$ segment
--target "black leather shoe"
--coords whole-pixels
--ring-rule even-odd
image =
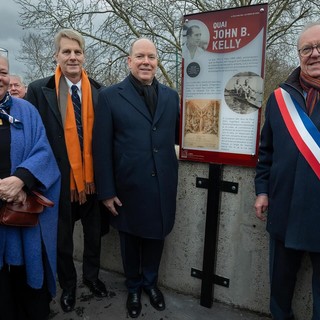
[[[166,306],[165,305],[164,297],[162,293],[159,289],[158,287],[156,287],[149,289],[145,289],[145,291],[149,297],[150,299],[150,303],[156,310],[160,311],[164,310]]]
[[[105,297],[107,296],[107,292],[106,288],[104,284],[101,280],[97,279],[96,281],[91,281],[84,278],[83,279],[83,284],[85,285],[89,288],[93,295],[100,298]]]
[[[73,289],[63,289],[60,300],[62,310],[65,312],[70,312],[74,309],[76,300],[76,288],[71,288]]]
[[[129,316],[132,318],[136,318],[140,315],[142,307],[140,299],[141,295],[140,293],[136,292],[134,293],[128,293],[128,295],[126,305],[128,312]]]

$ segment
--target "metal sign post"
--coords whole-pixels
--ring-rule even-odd
[[[229,287],[229,279],[216,275],[215,270],[217,250],[218,238],[219,219],[221,198],[221,191],[234,193],[238,193],[238,183],[223,181],[221,180],[222,174],[222,164],[209,164],[209,178],[197,178],[196,187],[208,189],[206,220],[204,245],[203,262],[203,267],[202,271],[192,268],[191,272],[191,276],[202,279],[200,305],[210,308],[212,305],[214,293],[213,284]]]

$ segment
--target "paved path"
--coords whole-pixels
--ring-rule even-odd
[[[121,275],[101,270],[100,273],[101,280],[106,284],[108,291],[108,296],[102,299],[96,298],[91,294],[88,288],[83,285],[79,279],[77,291],[77,300],[75,310],[69,313],[64,313],[61,309],[59,302],[60,294],[59,290],[56,299],[52,302],[51,307],[52,311],[50,319],[57,320],[115,320],[130,319],[126,311],[125,306],[127,293],[124,284],[124,280]],[[150,304],[148,298],[144,293],[142,296],[142,311],[138,319],[145,320],[271,320],[268,317],[249,312],[242,311],[219,303],[214,303],[211,309],[200,306],[199,301],[193,297],[176,293],[170,290],[162,289],[166,300],[166,310],[160,312],[155,310]],[[78,274],[81,275],[80,267],[80,263],[77,263]]]

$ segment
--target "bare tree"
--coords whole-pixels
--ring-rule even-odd
[[[23,37],[22,42],[22,48],[19,60],[25,63],[27,70],[25,78],[26,80],[41,78],[47,76],[52,73],[55,67],[53,55],[52,44],[52,39],[48,40],[48,39],[44,37],[40,37],[34,33],[30,33]]]
[[[181,49],[179,44],[181,19],[182,13],[172,4],[166,7],[167,1],[152,2],[138,1],[101,1],[93,0],[87,1],[59,0],[55,3],[45,0],[36,4],[31,0],[18,0],[21,7],[21,25],[25,28],[30,28],[41,31],[38,36],[52,39],[52,35],[60,28],[69,27],[77,30],[86,37],[88,43],[87,52],[87,67],[90,73],[96,76],[106,84],[122,78],[127,71],[125,67],[130,43],[138,37],[150,37],[156,44],[159,51],[159,75],[168,85],[173,86],[177,81]],[[33,60],[29,65],[33,69],[37,66],[37,61]],[[95,63],[90,65],[89,61]]]
[[[21,24],[24,28],[38,31],[39,42],[43,39],[52,39],[54,33],[60,28],[69,27],[79,31],[87,39],[87,62],[86,67],[90,74],[106,84],[112,83],[121,79],[127,74],[126,59],[131,42],[138,37],[147,37],[153,40],[158,48],[159,58],[159,79],[172,87],[179,87],[181,65],[181,29],[183,16],[187,14],[262,3],[266,1],[234,0],[192,0],[186,1],[164,0],[59,0],[55,1],[47,0],[15,0],[21,6]],[[280,63],[295,63],[295,40],[297,33],[306,22],[319,16],[319,7],[315,1],[303,0],[269,0],[268,38],[267,43],[268,51],[276,52]],[[43,70],[44,65],[33,55],[37,53],[30,48],[21,54],[25,62],[29,55],[29,65],[32,70]],[[30,79],[35,78],[39,74],[35,72],[33,77],[30,72]],[[24,41],[27,48],[32,44]],[[52,66],[48,64],[49,71]]]

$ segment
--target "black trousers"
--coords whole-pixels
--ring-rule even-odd
[[[70,289],[76,287],[77,281],[77,276],[73,258],[73,252],[74,248],[73,239],[73,234],[75,222],[80,219],[82,224],[84,241],[83,262],[82,267],[83,277],[91,281],[97,280],[100,267],[101,235],[101,216],[99,203],[95,195],[89,195],[87,198],[87,202],[81,205],[77,202],[71,204],[72,208],[72,217],[59,216],[58,233],[58,246],[57,269],[59,282],[62,289]]]
[[[157,285],[158,275],[159,268],[164,245],[164,240],[142,238],[123,232],[119,232],[120,238],[120,243],[123,266],[126,279],[126,285],[129,292],[139,292],[142,288],[149,289]]]
[[[271,285],[270,310],[274,320],[290,320],[295,318],[291,307],[298,272],[300,268],[301,262],[305,252],[303,251],[286,248],[283,242],[275,239],[270,239],[270,281]],[[309,252],[313,270],[312,282],[313,304],[313,313],[312,320],[320,320],[320,253]]]
[[[50,312],[50,308],[49,306],[51,299],[50,293],[47,288],[46,282],[44,279],[44,286],[40,289],[34,289],[27,285],[25,266],[10,266],[5,265],[0,271],[0,320],[43,320],[47,319]]]

